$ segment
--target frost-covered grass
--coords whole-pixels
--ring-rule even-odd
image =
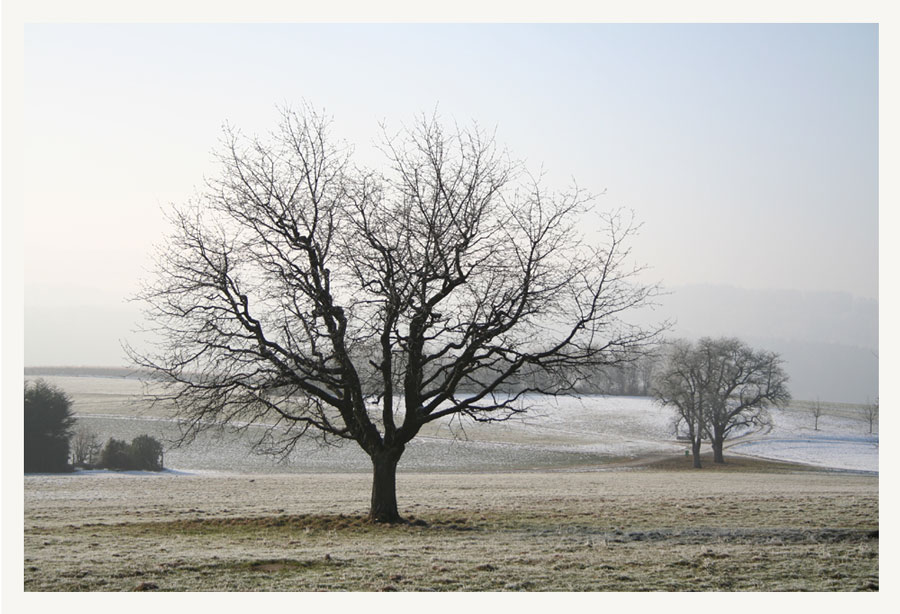
[[[395,527],[374,526],[364,521],[368,477],[362,474],[121,476],[27,476],[25,492],[25,589],[114,591],[140,589],[167,591],[250,590],[310,591],[314,590],[575,591],[608,590],[876,590],[878,586],[878,489],[876,477],[833,473],[731,473],[651,471],[448,474],[404,474],[399,477],[399,501],[403,514],[424,524]]]

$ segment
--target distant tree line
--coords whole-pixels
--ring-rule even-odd
[[[662,364],[661,359],[657,353],[645,353],[619,365],[611,366],[596,370],[593,377],[584,383],[579,392],[620,396],[651,396],[653,392],[653,386],[654,378]]]
[[[81,377],[101,377],[135,379],[147,379],[151,374],[149,372],[129,367],[100,367],[56,366],[44,366],[42,367],[25,367],[24,372],[25,376],[37,377],[52,376]]]
[[[509,378],[495,388],[496,393],[513,394],[526,390],[555,390],[562,393],[595,394],[618,396],[651,396],[654,376],[661,366],[663,358],[651,347],[643,347],[638,351],[624,352],[617,358],[618,363],[609,365],[591,365],[584,367],[568,365],[564,368],[550,369],[545,366],[537,367],[526,365],[520,368],[515,376]],[[363,356],[368,356],[368,360],[361,360],[360,379],[364,391],[374,394],[381,382],[382,375],[378,368],[377,358],[380,348],[373,346],[359,350]],[[460,392],[478,392],[478,382],[489,377],[491,373],[506,370],[512,363],[501,357],[490,365],[472,370],[459,384]],[[435,378],[441,371],[449,368],[451,361],[438,358],[431,361],[424,371],[425,379]]]
[[[150,435],[139,435],[129,443],[111,438],[102,446],[96,434],[82,427],[77,427],[71,408],[71,400],[65,392],[41,379],[32,383],[26,382],[24,390],[24,472],[56,473],[72,471],[76,468],[126,470],[144,470],[159,471],[163,469],[163,445]]]

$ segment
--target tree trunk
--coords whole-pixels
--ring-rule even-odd
[[[702,469],[700,458],[701,439],[693,439],[692,442],[693,468]]]
[[[724,442],[722,439],[714,438],[711,443],[713,448],[714,456],[714,463],[724,464],[724,458],[723,454]]]
[[[399,515],[396,496],[396,468],[403,450],[388,449],[377,453],[371,456],[373,464],[373,480],[369,519],[378,523],[399,523],[403,520]]]

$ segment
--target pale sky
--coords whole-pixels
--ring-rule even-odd
[[[380,120],[393,127],[436,109],[444,119],[496,128],[497,141],[536,171],[543,165],[550,185],[565,188],[573,177],[583,189],[606,193],[599,201],[601,208],[630,207],[644,225],[632,251],[666,287],[704,283],[760,288],[845,292],[864,298],[878,298],[878,101],[877,26],[864,24],[782,25],[27,25],[25,31],[24,217],[25,365],[125,365],[119,341],[128,339],[140,316],[139,305],[127,302],[150,272],[150,253],[166,232],[162,211],[191,197],[215,170],[210,158],[226,121],[250,134],[274,129],[278,106],[304,100],[332,115],[336,133],[355,144],[360,162],[378,162],[372,146]]]

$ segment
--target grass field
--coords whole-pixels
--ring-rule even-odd
[[[400,510],[412,523],[397,527],[373,526],[364,520],[370,483],[368,474],[251,475],[197,474],[25,476],[25,591],[337,591],[870,591],[879,589],[878,477],[798,469],[788,465],[741,459],[724,467],[692,471],[686,458],[670,458],[646,465],[598,471],[437,474],[411,473],[398,476]]]

